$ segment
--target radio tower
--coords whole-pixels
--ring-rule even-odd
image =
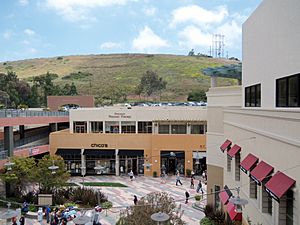
[[[224,58],[224,46],[225,46],[224,42],[224,38],[225,36],[221,34],[214,34],[212,37],[212,43],[211,56],[215,58]]]

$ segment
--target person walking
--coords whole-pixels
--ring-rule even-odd
[[[186,199],[185,204],[187,204],[189,199],[190,195],[188,191],[186,191],[185,194]]]
[[[203,192],[202,183],[200,179],[199,182],[197,186],[196,192],[199,193],[200,189],[203,196],[204,190]]]
[[[136,195],[134,195],[134,200],[133,198],[134,204],[135,205],[137,205],[138,200]]]
[[[46,222],[49,223],[50,221],[50,214],[51,210],[49,206],[46,206],[45,208],[45,212]]]
[[[99,206],[97,206],[96,205],[95,210],[93,221],[93,225],[101,225],[100,220],[100,213],[102,210],[103,209]]]
[[[194,179],[195,178],[191,177],[191,181],[190,188],[193,189],[194,189]]]
[[[191,172],[191,178],[195,178],[194,175],[195,177],[195,173],[193,169]]]
[[[129,175],[131,181],[133,181],[134,175],[132,170],[130,170]]]
[[[180,179],[180,176],[179,171],[176,175],[176,186],[177,186],[179,182],[182,186],[182,183]]]

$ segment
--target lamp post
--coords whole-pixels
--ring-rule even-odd
[[[86,174],[86,167],[82,166],[81,168],[82,182],[83,187],[84,185],[84,177]]]
[[[59,167],[54,164],[54,159],[52,162],[52,166],[51,166],[47,168],[53,172],[50,173],[55,174],[56,174],[56,171]]]
[[[8,206],[7,211],[1,214],[0,215],[0,219],[2,219],[6,220],[6,222],[7,222],[7,218],[8,219],[10,219],[14,217],[18,216],[18,212],[16,210],[12,210],[10,209],[11,203],[9,202],[8,201],[7,206]],[[8,224],[9,224],[11,223],[7,223]]]
[[[163,222],[168,221],[170,217],[168,214],[161,212],[157,212],[159,213],[155,213],[151,215],[151,219],[156,222],[157,222],[158,225],[160,225],[162,221]]]
[[[11,163],[9,156],[8,158],[8,162],[5,163],[4,166],[7,167],[7,171],[8,171],[12,170],[12,166],[16,164],[12,162]]]
[[[248,205],[248,201],[245,199],[240,198],[239,194],[240,190],[240,187],[237,187],[236,189],[237,193],[237,197],[230,198],[229,201],[230,202],[234,204],[235,206],[235,212],[240,213],[242,212],[242,207],[246,205],[247,203]]]

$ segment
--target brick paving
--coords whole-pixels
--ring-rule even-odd
[[[90,187],[99,189],[108,196],[108,200],[112,202],[114,207],[133,205],[133,196],[136,195],[139,199],[147,194],[152,192],[163,191],[169,193],[176,201],[178,206],[181,205],[181,209],[184,210],[182,218],[188,225],[199,225],[199,221],[204,217],[204,213],[193,208],[192,205],[195,201],[193,197],[196,193],[196,190],[190,188],[190,179],[186,178],[181,179],[183,185],[175,186],[175,176],[169,177],[167,178],[166,183],[162,183],[160,178],[145,177],[143,176],[137,177],[134,181],[130,181],[129,177],[125,176],[118,177],[116,176],[89,176],[84,179],[85,182],[118,182],[126,185],[129,187]],[[107,211],[107,216],[105,210],[101,214],[101,220],[102,225],[114,225],[119,218],[120,208],[113,208]],[[36,219],[26,219],[26,225],[35,225],[40,224]],[[71,177],[69,181],[79,184],[83,181],[81,177]],[[185,192],[187,189],[191,197],[188,204],[185,204]],[[195,180],[195,189],[199,181]],[[6,209],[0,209],[0,213],[4,212]],[[204,200],[201,204],[204,206],[206,203]],[[206,193],[206,187],[204,184],[204,190]],[[44,224],[46,224],[44,220]]]

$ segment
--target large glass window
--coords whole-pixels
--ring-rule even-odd
[[[250,177],[249,176],[250,182],[250,198],[258,199],[257,198],[257,183]]]
[[[87,133],[87,122],[85,121],[76,121],[74,122],[73,123],[73,132],[76,133]]]
[[[237,153],[235,156],[235,179],[236,181],[240,181],[240,153]]]
[[[192,124],[191,127],[191,134],[205,134],[205,125],[203,124]]]
[[[170,132],[170,128],[169,124],[159,124],[159,132],[158,130],[159,134],[169,134]]]
[[[227,172],[231,172],[231,162],[232,158],[228,155],[227,156]]]
[[[102,133],[103,131],[103,122],[93,121],[91,123],[90,121],[91,128],[91,132],[94,133]]]
[[[300,107],[300,74],[299,74],[287,77],[276,80],[276,107]]]
[[[245,88],[245,107],[260,107],[261,105],[261,84],[257,84],[257,85],[250,86]]]
[[[119,133],[119,122],[117,121],[106,121],[105,124],[105,133]]]
[[[124,133],[136,133],[136,122],[134,121],[121,121],[121,132]]]
[[[289,190],[287,193],[286,210],[286,225],[291,225],[295,224],[293,222],[293,209],[294,195],[292,190]]]
[[[186,134],[187,132],[186,124],[177,124],[179,125],[174,124],[172,125],[171,126],[171,133],[174,134]]]
[[[152,122],[144,122],[140,121],[142,122],[138,122],[138,133],[152,133]]]

